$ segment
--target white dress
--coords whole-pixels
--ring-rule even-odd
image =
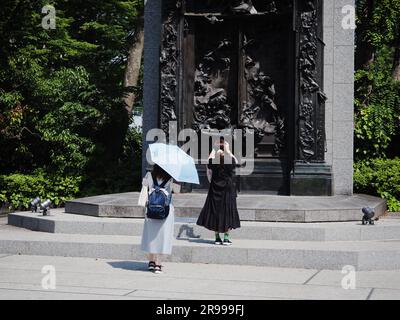
[[[170,255],[172,251],[172,244],[174,232],[174,207],[171,199],[169,214],[167,218],[163,220],[151,219],[145,217],[144,227],[142,236],[141,247],[142,251],[153,254],[163,254]],[[148,187],[148,190],[152,188],[153,184],[151,173],[147,173],[143,180],[143,185]],[[166,183],[165,189],[170,193],[172,192],[172,179]],[[163,182],[158,179],[157,182],[159,185]]]

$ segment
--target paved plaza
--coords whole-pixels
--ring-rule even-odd
[[[338,299],[351,300],[400,299],[400,270],[384,271],[355,271],[351,282],[343,280],[349,273],[342,274],[342,270],[309,269],[266,267],[242,265],[187,263],[179,263],[165,262],[165,274],[158,275],[148,272],[146,262],[126,259],[99,259],[84,257],[67,257],[8,254],[0,252],[0,299],[149,299],[209,299],[213,300],[272,299]],[[0,235],[9,232],[6,217],[1,217],[0,222]]]
[[[145,263],[141,262],[84,258],[29,256],[0,254],[0,299],[141,299],[209,299],[213,300],[284,299],[340,299],[351,300],[400,299],[400,271],[364,271],[356,272],[356,289],[342,289],[343,275],[340,270],[319,270],[224,265],[173,263],[165,263],[165,274],[158,275],[148,272]],[[50,276],[54,275],[54,280]]]

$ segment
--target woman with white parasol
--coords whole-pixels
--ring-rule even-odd
[[[141,249],[147,253],[149,262],[148,269],[157,273],[162,273],[162,269],[161,260],[164,255],[170,255],[172,252],[172,245],[174,230],[174,207],[172,201],[172,184],[174,179],[178,182],[183,182],[199,184],[199,179],[194,160],[176,145],[169,145],[158,143],[149,145],[149,162],[154,163],[152,171],[147,173],[142,182],[143,187],[139,200],[139,204],[145,206],[145,222],[142,236]]]

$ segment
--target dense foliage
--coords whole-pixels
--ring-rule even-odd
[[[0,201],[10,204],[14,208],[23,209],[27,209],[29,203],[33,198],[38,197],[42,199],[50,199],[53,204],[57,206],[77,195],[79,191],[79,186],[81,181],[81,177],[72,176],[68,177],[56,176],[47,176],[42,170],[38,170],[30,174],[12,174],[4,176],[0,176],[0,183],[3,187],[0,191]]]
[[[400,162],[396,157],[400,156],[400,21],[400,0],[357,0],[356,61],[355,84],[356,93],[355,100],[355,191],[379,195],[388,200],[389,210],[400,210]]]
[[[14,207],[25,205],[28,198],[38,194],[52,199],[57,206],[66,199],[77,195],[132,190],[136,187],[140,168],[139,164],[141,148],[140,137],[130,125],[131,120],[121,100],[125,92],[123,82],[128,50],[135,31],[135,25],[143,10],[143,0],[120,1],[116,0],[52,1],[2,0],[0,6],[0,201],[9,203]],[[56,29],[46,29],[42,27],[42,19],[47,15],[42,13],[42,7],[49,4],[56,8]],[[141,88],[130,88],[134,90],[141,92]],[[22,188],[18,197],[18,187]],[[33,192],[27,192],[31,187]]]
[[[383,197],[387,200],[388,206],[394,211],[400,211],[400,201],[399,203],[400,195],[400,158],[393,159],[373,159],[369,161],[366,160],[357,162],[355,166],[354,179],[355,188],[361,192]]]
[[[133,190],[139,185],[141,143],[139,134],[131,125],[131,117],[121,100],[128,91],[136,93],[136,108],[141,109],[141,82],[137,87],[124,89],[124,76],[129,48],[135,40],[136,27],[143,10],[143,0],[52,0],[2,0],[0,4],[0,203],[16,208],[25,206],[28,199],[37,195],[51,199],[57,205],[63,204],[65,199],[85,195]],[[387,199],[391,210],[399,210],[400,202],[399,192],[400,118],[400,0],[356,0],[357,10],[355,96],[355,191],[379,195]],[[56,10],[56,29],[44,29],[42,7],[51,4]]]

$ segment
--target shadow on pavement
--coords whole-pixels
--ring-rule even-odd
[[[129,261],[116,261],[112,262],[108,262],[108,264],[114,268],[119,269],[134,271],[144,271],[148,272],[147,267],[147,263],[143,262]]]
[[[194,232],[194,228],[190,226],[186,225],[182,225],[179,230],[177,237],[178,238],[184,238],[183,234],[186,234],[186,238],[192,238],[196,239],[200,238],[200,235],[196,235]]]
[[[175,239],[181,241],[183,240],[188,242],[197,243],[210,244],[214,245],[214,241],[213,240],[201,239],[182,238],[177,238]]]

